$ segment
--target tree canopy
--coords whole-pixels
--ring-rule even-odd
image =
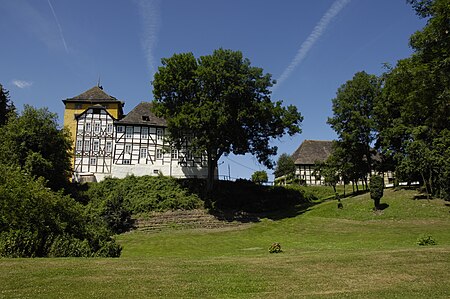
[[[279,156],[279,157],[277,161],[276,166],[274,173],[275,178],[280,177],[285,175],[287,176],[296,174],[295,173],[295,162],[291,156],[285,153],[284,153]]]
[[[372,154],[371,145],[375,138],[373,115],[373,108],[378,97],[381,91],[380,81],[377,76],[368,74],[364,72],[357,72],[353,78],[345,83],[338,89],[336,98],[332,100],[333,104],[333,117],[329,118],[328,122],[338,135],[338,141],[333,145],[337,156],[339,152],[340,160],[347,161],[346,174],[353,182],[364,178],[371,172],[372,166]],[[339,151],[335,150],[339,147]]]
[[[410,44],[415,52],[409,57],[398,61],[395,67],[388,67],[387,71],[378,78],[363,72],[358,73],[338,90],[337,98],[333,100],[334,117],[329,119],[329,123],[338,135],[337,147],[341,151],[335,151],[334,156],[340,156],[339,168],[353,179],[360,177],[361,173],[369,173],[376,163],[379,171],[394,170],[398,179],[404,181],[419,181],[423,183],[428,194],[450,198],[450,136],[450,7],[447,0],[408,0],[419,17],[428,18],[426,27],[410,36]],[[378,161],[371,161],[370,147],[373,143],[378,151]],[[368,169],[359,168],[364,165]]]
[[[415,180],[423,182],[429,194],[445,197],[450,197],[449,174],[450,156],[445,146],[450,144],[450,29],[450,7],[447,0],[436,0],[418,1],[409,1],[420,17],[428,18],[426,26],[412,35],[410,39],[410,45],[415,51],[411,57],[401,60],[383,76],[383,92],[376,109],[375,117],[377,122],[378,138],[378,146],[393,159],[400,179],[410,181]]]
[[[71,142],[67,131],[58,127],[56,114],[49,112],[46,108],[36,109],[30,106],[25,105],[24,109],[20,115],[11,117],[5,126],[0,127],[0,164],[18,166],[29,174],[35,177],[42,177],[46,179],[48,187],[57,190],[67,187],[71,172],[71,158],[70,154]]]
[[[224,154],[241,154],[250,153],[255,155],[259,161],[269,168],[274,167],[271,158],[277,151],[277,147],[270,144],[270,140],[287,134],[292,135],[301,132],[300,125],[303,118],[294,105],[283,107],[281,101],[272,102],[270,89],[275,82],[271,78],[271,74],[264,74],[262,68],[251,66],[249,59],[243,57],[242,52],[222,49],[218,49],[211,54],[196,59],[192,53],[176,54],[169,58],[162,58],[162,66],[158,68],[153,81],[154,105],[155,112],[159,115],[166,118],[172,141],[179,148],[185,141],[187,136],[191,136],[190,145],[193,149],[207,153],[208,161],[208,187],[211,188],[218,159]]]
[[[15,107],[13,103],[10,100],[9,95],[9,91],[5,90],[2,85],[1,83],[0,86],[0,126],[2,126],[6,124],[8,116],[13,112],[15,111]]]

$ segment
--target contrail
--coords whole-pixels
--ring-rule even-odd
[[[336,0],[332,5],[322,17],[313,30],[307,38],[302,44],[296,55],[287,68],[286,68],[277,81],[278,84],[275,85],[273,90],[288,78],[297,66],[301,63],[308,53],[313,46],[321,36],[327,28],[329,24],[339,13],[345,6],[351,2],[351,0]]]
[[[55,20],[59,29],[60,36],[64,46],[66,53],[69,53],[67,45],[64,37],[62,28],[54,10],[54,9],[50,1],[51,0],[48,0],[48,3],[53,14]]]
[[[141,20],[143,28],[142,45],[147,62],[148,67],[150,70],[150,74],[152,78],[155,72],[155,64],[154,49],[156,45],[158,38],[158,34],[160,26],[161,21],[160,12],[159,5],[160,7],[160,1],[156,0],[147,1],[145,0],[138,1],[138,6]]]

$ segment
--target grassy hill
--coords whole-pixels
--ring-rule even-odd
[[[376,213],[372,211],[373,204],[367,194],[341,200],[345,208],[339,210],[335,201],[326,202],[280,220],[262,219],[257,223],[210,230],[200,229],[174,230],[169,229],[153,233],[135,231],[117,236],[119,243],[123,245],[122,257],[117,259],[79,259],[75,258],[53,259],[0,259],[0,298],[88,298],[268,298],[447,298],[450,294],[450,208],[446,202],[439,200],[413,200],[414,192],[402,190],[398,191],[388,190],[382,200],[384,210]],[[416,241],[423,236],[431,236],[437,242],[437,246],[419,246]],[[277,254],[268,254],[268,247],[274,242],[279,242],[284,252]]]

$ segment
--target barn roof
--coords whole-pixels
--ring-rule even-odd
[[[146,102],[142,102],[139,104],[122,119],[118,123],[130,124],[151,125],[164,127],[168,125],[165,119],[158,117],[151,111],[152,103]]]
[[[312,165],[318,162],[323,162],[329,157],[332,152],[332,147],[333,141],[306,140],[302,142],[302,143],[292,155],[293,160],[296,165]]]

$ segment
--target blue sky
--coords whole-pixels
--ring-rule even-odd
[[[211,54],[214,49],[221,48],[239,50],[256,66],[261,67],[279,81],[273,90],[273,99],[296,105],[304,117],[301,134],[273,141],[279,148],[278,153],[292,153],[305,139],[330,140],[336,137],[325,121],[332,115],[331,100],[335,97],[337,89],[359,71],[380,75],[383,63],[395,64],[397,60],[408,57],[412,52],[408,45],[409,36],[424,26],[425,21],[418,18],[405,0],[286,0],[282,1],[256,0],[148,0],[112,0],[0,0],[0,34],[2,42],[0,49],[0,82],[10,93],[11,99],[20,110],[26,103],[38,107],[48,107],[50,111],[57,113],[62,124],[64,106],[61,100],[75,96],[96,85],[99,80],[107,93],[125,102],[125,113],[129,111],[140,102],[152,100],[151,80],[162,58],[183,52],[193,52],[196,57]],[[237,177],[249,178],[255,170],[265,170],[252,156],[224,157],[220,161],[219,174]]]

